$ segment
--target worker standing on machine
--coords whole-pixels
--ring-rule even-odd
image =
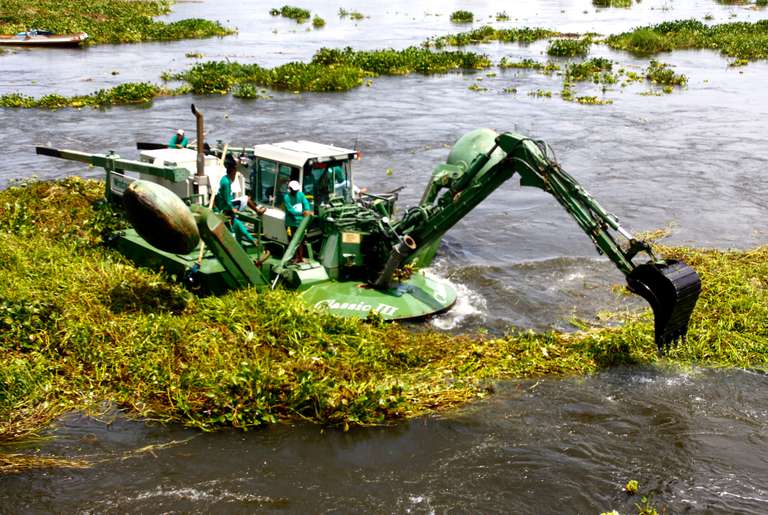
[[[188,139],[185,135],[184,129],[179,129],[170,139],[168,144],[168,148],[186,148],[188,144]]]
[[[215,211],[223,213],[228,219],[228,226],[235,236],[238,242],[242,245],[243,240],[247,241],[255,246],[257,244],[243,222],[236,218],[236,213],[244,202],[258,214],[262,214],[264,209],[258,209],[247,195],[243,198],[233,199],[232,184],[236,179],[237,173],[237,163],[229,153],[225,161],[226,174],[221,178],[218,191],[215,198]]]
[[[288,237],[291,238],[296,230],[302,222],[303,218],[312,214],[310,203],[302,191],[298,181],[293,180],[288,183],[288,189],[284,196],[285,218],[286,229]],[[303,258],[304,244],[298,246],[295,258],[296,261],[301,261]]]

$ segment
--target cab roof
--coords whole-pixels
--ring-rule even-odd
[[[254,156],[272,160],[298,167],[303,167],[308,161],[319,162],[352,159],[358,155],[357,151],[329,145],[303,140],[291,140],[270,144],[262,144],[253,146]]]

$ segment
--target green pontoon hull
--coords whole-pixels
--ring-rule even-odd
[[[421,318],[448,310],[456,301],[457,293],[450,283],[422,270],[415,271],[410,278],[384,291],[374,289],[362,281],[335,281],[328,278],[320,264],[311,259],[298,267],[297,273],[301,275],[301,284],[298,288],[300,298],[310,307],[326,310],[339,316],[365,318],[371,313],[377,313],[385,320],[400,320]],[[221,263],[211,252],[205,251],[198,267],[199,247],[186,254],[174,254],[154,248],[133,230],[129,229],[116,234],[112,242],[118,251],[139,265],[164,271],[178,280],[186,279],[204,292],[218,295],[235,288]],[[273,269],[277,268],[278,260],[268,259],[261,265],[262,272],[270,276]],[[245,247],[246,252],[255,259],[259,258],[256,247]]]

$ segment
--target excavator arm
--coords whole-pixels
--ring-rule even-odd
[[[497,135],[488,129],[471,132],[459,141],[449,157],[448,164],[437,167],[419,205],[407,211],[391,232],[396,238],[385,265],[373,286],[387,287],[395,270],[416,257],[422,249],[433,248],[447,230],[455,224],[499,186],[517,172],[523,186],[536,187],[552,195],[591,239],[600,253],[606,255],[626,277],[629,289],[649,301],[654,313],[657,346],[661,352],[674,341],[685,336],[689,320],[699,295],[701,284],[696,271],[681,262],[656,258],[648,243],[638,239],[621,226],[617,217],[604,209],[577,181],[560,167],[546,144],[512,132]],[[647,255],[648,261],[638,266],[632,261],[641,253]],[[623,238],[627,241],[623,247],[616,238]]]

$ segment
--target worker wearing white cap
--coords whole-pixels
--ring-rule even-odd
[[[293,180],[288,183],[288,189],[284,196],[285,215],[285,222],[289,237],[301,223],[304,216],[311,214],[311,205],[302,191],[298,181]]]
[[[176,133],[172,137],[169,141],[168,148],[187,148],[188,140],[183,129],[178,129]]]

